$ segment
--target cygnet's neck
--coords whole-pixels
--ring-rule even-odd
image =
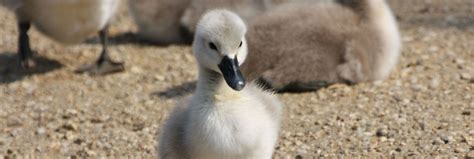
[[[226,83],[223,77],[220,73],[214,71],[206,68],[200,67],[199,72],[195,95],[201,97],[205,99],[210,99],[213,101],[229,100],[234,99],[239,97],[239,91],[236,91],[229,87]]]

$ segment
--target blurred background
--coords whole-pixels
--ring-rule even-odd
[[[113,59],[126,62],[126,71],[105,76],[92,76],[73,73],[77,66],[95,59],[101,49],[98,38],[90,38],[80,45],[61,45],[44,36],[35,29],[29,30],[32,49],[36,51],[37,66],[27,71],[20,67],[17,52],[17,31],[15,15],[4,7],[0,8],[0,156],[24,155],[83,156],[136,156],[147,158],[155,156],[156,134],[177,100],[191,93],[197,73],[195,61],[189,45],[157,45],[148,42],[137,36],[137,28],[130,16],[125,1],[110,25],[110,52]],[[375,157],[380,156],[446,156],[474,159],[474,0],[388,0],[398,19],[404,45],[399,65],[386,81],[371,83],[364,83],[353,86],[338,84],[313,92],[295,94],[289,93],[278,95],[286,106],[281,134],[275,153],[275,158],[297,158],[355,156]]]

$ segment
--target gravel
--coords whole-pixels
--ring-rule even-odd
[[[398,157],[402,156],[474,158],[474,47],[474,0],[415,0],[390,0],[399,18],[403,37],[404,47],[399,65],[387,80],[350,86],[339,84],[314,92],[278,95],[286,107],[279,139],[274,158],[351,157]],[[17,34],[14,14],[0,7],[0,115],[0,157],[5,156],[45,155],[78,157],[97,156],[139,156],[146,159],[155,156],[156,135],[162,132],[160,128],[177,101],[192,92],[197,74],[196,65],[189,46],[181,45],[157,46],[141,43],[130,32],[137,31],[124,8],[111,26],[111,48],[112,58],[126,62],[126,72],[103,76],[91,76],[72,73],[74,69],[95,59],[101,49],[95,37],[83,44],[70,46],[61,45],[47,38],[34,29],[30,31],[32,48],[39,54],[34,58],[38,61],[37,67],[27,71],[20,69],[16,53]]]

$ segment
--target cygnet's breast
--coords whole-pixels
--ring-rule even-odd
[[[119,5],[120,0],[40,0],[25,0],[25,2],[21,8],[22,12],[27,13],[28,19],[32,21],[39,30],[56,40],[63,43],[79,43],[92,34],[96,33],[105,26],[115,13]]]
[[[273,131],[274,124],[272,119],[266,111],[262,101],[256,100],[252,97],[246,97],[250,94],[244,89],[240,97],[233,100],[227,98],[227,100],[211,104],[203,107],[197,107],[191,106],[190,121],[195,122],[189,125],[188,130],[192,130],[193,133],[188,136],[188,139],[195,143],[210,143],[204,149],[220,150],[223,152],[228,152],[231,154],[239,154],[239,152],[253,151],[251,149],[258,145],[257,143],[261,141],[261,135],[267,134],[267,131]]]
[[[372,13],[374,17],[373,22],[377,30],[380,34],[382,41],[382,56],[377,59],[378,63],[376,64],[378,68],[375,73],[375,80],[381,80],[386,78],[390,73],[398,62],[402,45],[401,40],[401,36],[399,31],[397,22],[389,6],[384,2],[382,1],[375,4],[374,9]]]

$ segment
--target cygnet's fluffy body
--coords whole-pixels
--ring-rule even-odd
[[[83,66],[76,71],[79,72],[87,72],[93,74],[103,74],[117,72],[124,70],[123,64],[111,60],[108,54],[107,45],[107,27],[110,20],[115,13],[121,0],[3,0],[2,5],[6,6],[16,13],[18,21],[18,30],[19,34],[18,49],[19,56],[22,66],[25,68],[33,67],[35,65],[32,59],[32,51],[30,47],[28,32],[32,24],[39,30],[46,35],[59,42],[65,44],[72,44],[81,42],[93,34],[98,34],[103,48],[102,52],[96,62],[92,64]]]
[[[81,42],[93,34],[95,34],[100,30],[104,28],[115,13],[119,5],[120,0],[19,0],[21,4],[17,7],[16,11],[19,21],[29,21],[39,29],[43,33],[57,41],[63,43],[77,43]]]
[[[188,43],[192,40],[196,24],[203,14],[212,9],[227,9],[233,11],[243,18],[245,22],[250,23],[255,16],[259,15],[273,7],[283,3],[304,2],[312,3],[315,1],[331,1],[329,0],[133,0],[129,2],[130,12],[139,29],[138,33],[142,37],[152,42],[159,44]]]
[[[185,10],[188,7],[191,0],[132,0],[128,2],[131,14],[134,20],[137,24],[139,28],[139,35],[150,41],[155,43],[162,44],[181,43],[186,42],[186,33],[181,26],[180,22],[180,18],[182,17]]]
[[[196,28],[195,28],[197,23],[200,19],[203,14],[210,10],[215,9],[227,9],[232,11],[239,15],[247,23],[251,23],[254,17],[261,14],[271,7],[272,3],[272,0],[192,0],[189,6],[184,13],[183,17],[181,19],[181,23],[190,33],[194,33]]]
[[[215,9],[227,9],[232,11],[239,15],[247,23],[252,23],[255,17],[269,10],[282,4],[293,3],[301,3],[310,4],[317,3],[325,1],[332,1],[330,0],[192,0],[189,6],[186,10],[181,20],[183,26],[189,30],[189,32],[194,33],[196,24],[203,14],[210,10]]]
[[[193,45],[193,50],[199,66],[199,74],[196,91],[190,99],[178,105],[168,119],[162,130],[159,143],[159,156],[163,159],[245,159],[249,158],[260,159],[270,159],[278,136],[280,117],[282,106],[278,99],[270,93],[263,91],[253,83],[246,85],[239,70],[239,65],[243,63],[247,54],[247,45],[245,39],[246,28],[244,22],[234,13],[224,10],[213,10],[203,16],[198,25]]]
[[[245,21],[252,19],[255,15],[260,14],[265,10],[270,0],[134,0],[129,2],[129,6],[131,14],[139,29],[139,35],[152,42],[160,44],[185,43],[191,42],[196,28],[196,24],[203,14],[212,9],[228,9],[233,11],[245,19]]]
[[[246,63],[242,67],[244,74],[251,79],[259,79],[272,88],[278,91],[306,91],[320,88],[322,84],[344,82],[354,83],[368,81],[381,80],[387,77],[398,61],[401,46],[399,30],[395,19],[385,0],[339,0],[338,3],[300,4],[291,4],[283,5],[256,18],[250,27],[248,37],[250,54]]]

